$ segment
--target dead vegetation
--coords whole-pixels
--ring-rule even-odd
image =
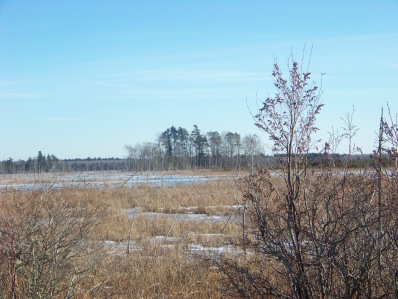
[[[226,179],[190,186],[160,187],[138,186],[131,188],[109,188],[99,189],[79,188],[2,192],[0,196],[0,256],[1,298],[176,298],[275,297],[279,295],[295,298],[291,293],[290,275],[302,270],[295,264],[299,252],[311,292],[329,298],[352,296],[359,298],[386,294],[391,298],[396,287],[394,280],[398,256],[396,232],[397,222],[396,178],[385,171],[382,176],[383,199],[381,208],[383,235],[379,235],[378,210],[378,177],[371,168],[361,173],[355,172],[342,174],[342,170],[326,166],[324,170],[310,171],[300,186],[306,190],[295,205],[296,221],[299,226],[298,243],[293,243],[284,212],[288,210],[285,199],[287,189],[282,178],[273,176],[265,169],[258,170],[242,181]],[[246,223],[242,228],[243,203],[246,209]]]
[[[146,298],[150,297],[173,298],[221,298],[218,272],[204,261],[195,258],[194,245],[204,248],[222,248],[232,236],[240,234],[240,223],[236,220],[236,206],[239,201],[239,191],[234,180],[226,179],[193,186],[158,187],[138,186],[131,188],[106,188],[102,189],[74,188],[3,192],[0,195],[1,210],[0,215],[0,298]],[[235,217],[230,219],[232,213]]]
[[[391,116],[389,122],[381,116],[378,146],[369,165],[361,170],[351,169],[352,139],[357,132],[349,114],[346,133],[325,144],[323,158],[317,171],[313,170],[307,159],[308,154],[313,147],[312,134],[317,131],[315,120],[322,107],[320,97],[322,93],[310,79],[310,73],[302,69],[291,55],[287,78],[283,76],[279,65],[275,61],[273,75],[277,92],[273,98],[268,97],[255,117],[257,126],[268,135],[275,151],[280,153],[280,163],[255,170],[246,178],[243,193],[247,217],[243,236],[234,246],[244,248],[245,254],[239,258],[230,254],[208,258],[225,275],[224,292],[228,297],[257,298],[398,298],[398,260],[397,167],[394,158],[397,141],[397,124]],[[348,161],[337,168],[333,155],[329,154],[330,144],[338,144],[342,138],[348,138],[349,152]]]

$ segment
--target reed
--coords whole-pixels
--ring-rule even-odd
[[[233,238],[241,236],[241,228],[237,208],[240,202],[240,181],[228,177],[200,184],[165,187],[136,186],[132,188],[70,188],[4,192],[0,194],[0,203],[3,208],[0,214],[0,244],[1,250],[0,265],[14,265],[13,269],[9,267],[1,267],[0,274],[2,281],[10,282],[0,284],[1,297],[7,297],[12,293],[15,298],[28,298],[33,296],[24,285],[28,275],[29,261],[20,260],[7,251],[12,244],[5,227],[10,227],[24,236],[26,254],[35,254],[28,251],[37,233],[45,237],[50,226],[42,227],[43,223],[57,222],[59,218],[65,220],[56,229],[71,233],[79,228],[78,224],[90,220],[90,226],[84,226],[88,232],[75,241],[82,244],[95,244],[102,258],[94,260],[94,256],[84,255],[75,260],[70,260],[70,265],[58,270],[65,273],[64,289],[50,296],[51,292],[40,294],[44,298],[60,298],[71,294],[71,298],[148,298],[152,297],[171,298],[221,298],[221,274],[204,259],[198,258],[191,247],[212,248],[224,246]],[[77,262],[90,265],[89,271],[76,282],[67,286],[71,279],[69,273]],[[31,226],[23,225],[23,214],[31,220]],[[67,218],[78,219],[75,223],[76,227],[70,227]],[[55,234],[53,244],[59,241]],[[69,211],[64,216],[62,211]]]

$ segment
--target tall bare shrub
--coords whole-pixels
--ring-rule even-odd
[[[212,260],[225,275],[228,282],[226,290],[228,295],[246,298],[377,298],[393,296],[394,271],[396,263],[396,252],[392,243],[394,237],[381,236],[379,232],[379,212],[377,198],[378,183],[373,171],[369,169],[358,172],[352,171],[346,163],[346,168],[336,168],[332,156],[325,155],[321,156],[323,168],[311,169],[306,157],[313,144],[313,134],[316,130],[315,120],[322,107],[320,100],[321,91],[314,83],[310,82],[310,72],[303,72],[292,56],[288,79],[284,78],[279,65],[275,62],[273,74],[276,90],[275,97],[266,99],[256,117],[256,126],[265,132],[273,143],[275,153],[279,154],[279,163],[261,168],[246,178],[246,187],[243,192],[249,218],[246,239],[235,244],[245,246],[245,255],[238,255],[217,257]],[[391,195],[390,203],[394,202],[397,193],[390,192],[385,194],[382,217],[390,216],[389,223],[396,221],[387,204],[387,197]],[[381,263],[376,262],[382,253],[383,257]]]

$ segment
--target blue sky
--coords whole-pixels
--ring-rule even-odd
[[[35,156],[39,150],[46,154],[53,154],[60,158],[91,157],[125,157],[124,145],[155,141],[157,135],[172,125],[191,129],[195,123],[203,133],[216,130],[259,135],[267,145],[267,138],[254,125],[249,110],[257,113],[257,102],[275,93],[271,76],[275,56],[284,68],[291,51],[300,60],[306,44],[306,59],[313,46],[310,69],[314,80],[320,82],[320,73],[326,73],[323,77],[323,102],[325,106],[318,119],[319,137],[325,142],[332,127],[342,133],[342,117],[355,106],[354,123],[360,128],[354,142],[366,152],[372,151],[380,117],[380,110],[388,101],[393,112],[398,113],[398,1],[216,1],[77,1],[72,0],[46,1],[0,0],[0,159],[11,157],[16,160]],[[341,144],[340,152],[348,151],[346,145]]]

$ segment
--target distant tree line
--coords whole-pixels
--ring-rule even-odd
[[[133,146],[127,144],[125,147],[130,168],[143,171],[158,170],[197,169],[197,168],[226,170],[246,168],[253,163],[259,163],[264,156],[264,152],[260,138],[256,135],[245,135],[242,139],[241,135],[235,132],[224,132],[220,134],[218,131],[210,131],[205,134],[203,134],[196,124],[190,132],[185,128],[172,126],[161,133],[155,142],[139,143]]]
[[[124,158],[90,158],[60,159],[51,153],[46,155],[39,151],[37,156],[23,160],[14,160],[10,158],[0,162],[0,174],[29,173],[62,172],[103,171],[151,171],[174,170],[204,169],[223,170],[233,170],[248,169],[253,165],[274,164],[284,160],[284,155],[278,154],[271,156],[265,156],[263,149],[263,145],[259,137],[255,134],[242,136],[235,132],[226,132],[210,131],[203,135],[196,124],[190,133],[186,128],[172,126],[161,133],[154,142],[137,143],[133,146],[129,145],[124,146],[128,156]],[[331,159],[339,166],[345,164],[347,160],[346,155],[333,154],[329,155],[324,152],[319,153],[307,153],[307,160],[314,166],[321,166],[326,160]],[[360,167],[368,165],[370,159],[370,155],[351,155],[350,162],[352,167]]]
[[[58,172],[83,171],[151,171],[196,169],[201,168],[227,170],[246,168],[255,163],[259,164],[264,155],[261,140],[257,135],[246,135],[242,138],[240,134],[233,132],[223,132],[211,131],[203,134],[195,124],[190,132],[186,128],[172,126],[161,133],[154,142],[139,143],[133,146],[126,145],[127,156],[123,158],[111,158],[59,159],[54,155],[44,154],[40,150],[35,158],[30,157],[26,160],[14,160],[10,158],[0,162],[0,174],[27,173]]]
[[[15,161],[11,158],[0,162],[0,172],[3,174],[9,174],[27,172],[33,172],[37,173],[42,172],[48,172],[56,168],[58,169],[62,164],[62,160],[61,162],[55,155],[44,155],[40,150],[35,158],[30,157],[26,160],[21,160]]]
[[[83,159],[79,158],[73,159],[60,159],[53,155],[43,155],[40,150],[35,158],[30,157],[26,160],[19,160],[15,161],[11,158],[0,162],[0,174],[30,173],[64,172],[99,171],[128,171],[128,163],[126,159],[114,158],[92,158],[88,157]]]

